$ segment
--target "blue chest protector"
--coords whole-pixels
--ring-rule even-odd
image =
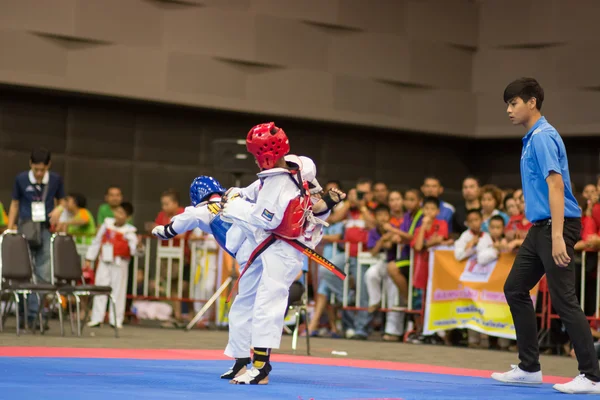
[[[228,231],[232,225],[231,223],[223,221],[220,216],[220,214],[216,214],[210,223],[210,227],[213,235],[216,241],[222,249],[235,258],[237,255],[229,251],[226,246],[226,236]]]

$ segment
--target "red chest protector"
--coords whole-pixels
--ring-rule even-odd
[[[306,213],[312,209],[312,204],[308,187],[308,183],[302,180],[299,169],[295,174],[293,172],[289,175],[292,180],[300,190],[301,194],[290,201],[285,211],[280,225],[272,231],[275,234],[290,239],[296,239],[304,234],[306,218]],[[296,173],[299,176],[297,181],[295,177]]]

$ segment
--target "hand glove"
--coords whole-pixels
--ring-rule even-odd
[[[169,225],[163,226],[159,225],[155,227],[152,231],[152,234],[157,237],[164,240],[168,240],[176,236],[178,234],[173,230],[171,222]]]

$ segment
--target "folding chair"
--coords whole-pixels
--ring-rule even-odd
[[[75,297],[77,318],[77,332],[80,337],[82,332],[80,314],[80,296],[85,296],[104,295],[108,297],[111,308],[112,306],[114,318],[113,325],[115,332],[115,337],[118,337],[118,331],[116,317],[116,305],[112,293],[112,288],[109,286],[87,285],[83,276],[80,257],[74,240],[72,236],[62,233],[57,233],[52,236],[51,241],[51,267],[52,283],[56,285],[56,292],[59,297],[63,293],[67,298],[71,296]],[[59,314],[61,329],[61,335],[64,335],[62,308],[59,306]],[[73,333],[73,317],[71,307],[69,307],[69,314],[71,322],[71,329]],[[86,317],[89,310],[89,304],[86,310]],[[83,284],[77,285],[78,281]]]
[[[56,287],[48,283],[36,283],[28,241],[23,235],[11,230],[12,231],[5,231],[0,237],[0,298],[5,294],[10,294],[12,298],[7,302],[3,312],[0,306],[0,331],[2,331],[9,307],[13,302],[17,305],[16,319],[17,325],[15,334],[20,335],[19,295],[23,295],[23,304],[25,323],[26,325],[28,321],[27,296],[34,293],[38,299],[38,314],[40,325],[40,332],[44,333],[44,326],[42,318],[43,301],[41,301],[47,294],[56,292]],[[40,293],[44,294],[40,299]]]
[[[308,285],[307,281],[308,265],[308,259],[305,259],[302,274],[303,292],[300,299],[290,304],[289,309],[295,311],[295,326],[292,337],[292,345],[293,353],[296,354],[298,336],[299,334],[299,328],[301,316],[304,315],[305,325],[307,328],[309,324],[309,319],[307,310],[308,300]],[[307,355],[310,355],[310,335],[307,330],[306,335]]]

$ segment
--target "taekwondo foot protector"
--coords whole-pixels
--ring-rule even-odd
[[[221,375],[221,379],[226,379],[230,380],[243,374],[247,372],[247,365],[251,363],[251,358],[238,358],[233,365],[228,371]]]
[[[263,367],[259,369],[255,367],[253,367],[245,372],[245,373],[237,377],[230,381],[231,384],[245,385],[249,384],[250,385],[264,385],[268,384],[269,380],[268,376],[272,368],[270,363],[265,363]]]

